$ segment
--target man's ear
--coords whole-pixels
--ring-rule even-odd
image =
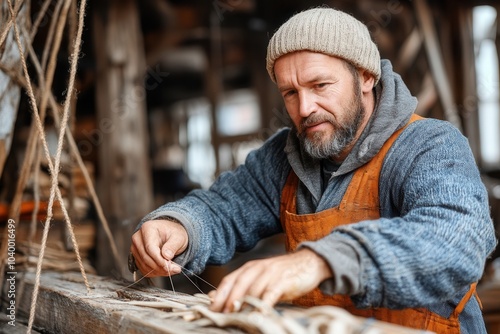
[[[365,93],[371,92],[373,88],[375,83],[375,79],[374,75],[367,71],[363,69],[359,69],[359,73],[361,89],[362,92]]]

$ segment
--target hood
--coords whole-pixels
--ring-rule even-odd
[[[406,124],[417,106],[417,100],[409,91],[399,74],[395,73],[389,60],[381,60],[382,73],[380,81],[375,88],[375,109],[367,125],[350,153],[337,170],[332,176],[333,177],[349,173],[371,160],[379,151],[387,139],[397,130]],[[288,135],[287,144],[285,148],[291,167],[300,179],[317,200],[321,195],[321,184],[320,171],[321,165],[318,160],[312,158],[304,152],[296,135],[296,131],[292,130]]]

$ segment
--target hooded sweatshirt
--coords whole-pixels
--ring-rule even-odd
[[[382,167],[379,188],[381,218],[339,227],[320,240],[303,243],[300,247],[308,247],[324,258],[330,266],[333,276],[319,286],[327,294],[349,294],[357,307],[382,307],[393,308],[426,307],[443,316],[448,316],[470,285],[481,278],[486,258],[496,246],[495,232],[489,213],[487,194],[467,141],[455,127],[444,121],[425,119],[411,124],[400,135],[387,154]],[[394,132],[406,124],[415,109],[417,102],[387,60],[382,60],[382,81],[375,87],[376,105],[370,120],[350,153],[339,166],[309,157],[302,149],[293,129],[282,129],[265,142],[263,146],[249,154],[244,164],[233,171],[223,173],[208,190],[195,190],[179,201],[165,204],[145,217],[141,222],[168,217],[176,218],[187,230],[189,237],[188,249],[174,260],[193,272],[199,273],[209,264],[223,264],[229,261],[235,253],[252,249],[260,239],[283,231],[279,219],[281,191],[292,168],[300,180],[297,195],[297,214],[318,212],[337,206],[340,202],[355,170],[370,160]],[[478,303],[473,297],[460,316],[463,333],[480,333],[485,331]]]

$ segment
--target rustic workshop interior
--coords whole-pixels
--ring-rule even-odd
[[[281,236],[262,241],[251,253],[239,254],[225,267],[209,267],[201,276],[182,275],[135,284],[127,266],[130,238],[138,222],[146,214],[163,203],[179,198],[195,188],[207,188],[217,175],[242,163],[247,154],[288,122],[282,98],[265,70],[266,47],[271,35],[290,15],[313,6],[328,5],[348,12],[367,24],[383,58],[389,58],[419,102],[416,114],[449,121],[467,137],[489,193],[491,212],[496,228],[500,230],[500,26],[497,19],[500,8],[498,1],[448,0],[267,1],[257,0],[124,0],[78,1],[64,0],[2,0],[0,10],[0,147],[1,311],[0,332],[5,333],[116,333],[223,333],[270,332],[260,323],[280,324],[273,312],[253,299],[247,302],[260,312],[223,319],[206,312],[206,294],[223,276],[251,258],[284,252]],[[478,287],[488,332],[500,334],[500,252],[492,253]],[[362,320],[333,312],[328,314],[330,323],[337,323],[338,333],[355,333]],[[279,314],[289,314],[290,319],[305,317],[324,319],[327,314],[285,309]],[[380,333],[414,333],[408,329],[379,324]],[[15,300],[15,318],[9,318],[9,304]],[[317,325],[318,333],[326,332],[327,324]],[[278,333],[294,332],[284,324]],[[15,331],[8,321],[16,320]]]

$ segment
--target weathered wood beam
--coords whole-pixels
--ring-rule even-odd
[[[88,275],[91,286],[91,294],[87,293],[80,274],[75,272],[64,273],[48,272],[43,272],[40,283],[40,290],[37,304],[35,320],[35,327],[47,333],[75,333],[88,334],[99,333],[103,334],[126,333],[148,333],[169,334],[206,333],[219,334],[231,332],[223,329],[201,327],[198,322],[189,322],[178,316],[174,317],[171,313],[158,309],[132,305],[129,298],[138,301],[168,301],[180,303],[187,305],[196,303],[196,297],[152,287],[125,288],[129,284],[98,276]],[[20,300],[16,300],[17,313],[16,322],[22,322],[23,318],[28,316],[31,304],[30,298],[32,294],[35,274],[27,271],[24,276],[25,287]],[[241,333],[233,330],[232,332]]]
[[[210,103],[210,110],[212,126],[211,129],[211,142],[214,149],[215,161],[215,175],[219,175],[221,171],[220,166],[220,154],[219,150],[222,140],[218,130],[217,113],[223,91],[222,70],[223,72],[221,42],[222,44],[222,34],[221,23],[215,12],[210,12],[210,45],[211,51],[209,57],[209,67],[206,74],[206,84],[207,96]]]
[[[247,298],[244,306],[240,311],[226,314],[213,312],[208,309],[209,302],[206,296],[190,295],[152,287],[131,286],[126,283],[98,276],[88,275],[92,293],[87,293],[80,274],[75,272],[61,273],[47,271],[42,273],[34,326],[46,333],[79,333],[86,334],[137,333],[180,334],[195,333],[212,334],[235,333],[294,333],[298,334],[328,332],[334,329],[343,328],[347,332],[361,332],[369,328],[381,334],[415,334],[421,331],[383,322],[350,315],[347,311],[331,306],[321,306],[309,308],[302,308],[284,304],[271,308],[258,299]],[[21,322],[30,310],[30,298],[36,273],[28,272],[18,279],[24,284],[24,291],[16,302],[17,313],[16,320]]]
[[[416,16],[424,38],[424,43],[430,66],[440,100],[443,106],[445,118],[454,125],[462,132],[462,126],[448,77],[445,69],[443,57],[432,17],[433,17],[428,5],[427,0],[414,0],[414,4],[416,11]]]
[[[401,73],[406,72],[411,66],[414,62],[422,46],[422,36],[418,28],[415,27],[406,39],[400,49],[394,68],[396,72]]]
[[[93,24],[97,68],[96,99],[98,120],[95,134],[98,140],[99,160],[98,176],[99,193],[104,211],[114,235],[120,258],[126,260],[129,251],[131,234],[138,222],[145,214],[153,209],[153,196],[149,153],[149,140],[147,130],[145,75],[147,71],[137,3],[133,0],[108,0],[96,2]],[[101,274],[130,275],[124,262],[116,263],[110,255],[108,239],[101,230],[98,234],[97,257],[97,269]]]
[[[434,106],[438,99],[435,86],[432,80],[432,75],[428,72],[424,77],[422,81],[421,89],[417,96],[418,104],[415,113],[422,116],[427,117],[431,110],[432,106]]]
[[[0,324],[0,334],[26,334],[28,330],[28,326],[20,321],[16,321],[11,324],[8,323],[9,319],[8,317],[9,315],[5,313],[1,312],[0,313],[0,318],[3,319],[7,319],[7,322]],[[32,329],[30,333],[31,334],[40,334],[40,332],[36,330]],[[11,325],[15,323],[15,326]]]
[[[472,22],[472,8],[460,6],[456,10],[456,20],[453,21],[454,25],[453,30],[460,32],[461,60],[461,65],[462,98],[461,102],[462,108],[462,114],[464,121],[464,133],[468,138],[469,144],[478,164],[481,165],[480,132],[479,124],[478,105],[476,70],[475,64],[476,58],[474,52],[475,47],[474,42]]]

